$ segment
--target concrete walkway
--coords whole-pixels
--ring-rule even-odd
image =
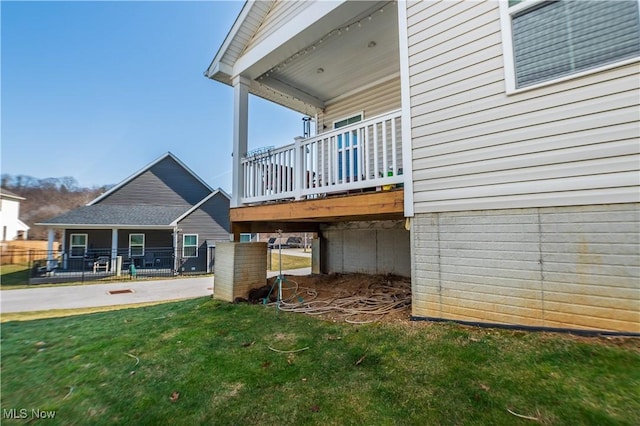
[[[146,281],[125,281],[102,284],[75,286],[44,287],[40,288],[35,286],[27,289],[5,290],[0,291],[0,313],[41,311],[59,309],[72,309],[119,305],[186,299],[208,296],[213,295],[214,280],[213,276],[199,277]],[[282,271],[286,275],[307,275],[311,274],[310,267],[301,269]],[[278,271],[266,273],[269,278],[278,275]],[[133,292],[110,293],[131,290]]]

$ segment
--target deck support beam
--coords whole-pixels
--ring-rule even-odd
[[[239,207],[230,209],[233,236],[239,240],[239,233],[272,232],[276,229],[281,229],[285,232],[317,232],[320,223],[348,221],[404,219],[404,189],[388,190],[354,195],[272,204]]]

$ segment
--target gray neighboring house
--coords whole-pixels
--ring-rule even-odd
[[[88,204],[41,223],[49,228],[49,241],[51,247],[56,230],[62,230],[62,255],[59,261],[51,262],[48,268],[73,271],[95,269],[95,262],[99,259],[105,263],[101,265],[106,270],[114,271],[117,265],[117,258],[121,256],[123,269],[133,264],[137,269],[154,268],[171,269],[177,272],[212,272],[215,242],[229,240],[230,225],[229,218],[230,196],[220,189],[214,190],[176,157],[168,152],[92,201]]]

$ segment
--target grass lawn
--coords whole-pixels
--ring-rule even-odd
[[[2,365],[1,404],[4,424],[24,424],[24,420],[8,420],[9,409],[56,411],[52,424],[219,425],[330,425],[535,424],[596,425],[617,424],[640,425],[640,346],[635,339],[578,338],[566,335],[472,328],[448,324],[390,322],[358,326],[324,321],[314,317],[284,313],[262,305],[234,305],[202,298],[153,306],[52,319],[4,323],[2,327]]]
[[[292,255],[282,254],[282,270],[296,269],[303,268],[311,266],[311,257],[305,257]],[[277,250],[272,250],[271,255],[271,263],[269,263],[269,259],[267,257],[267,266],[269,271],[278,271],[280,267],[280,258],[279,254]]]
[[[0,266],[0,285],[3,289],[12,288],[16,288],[22,286],[26,287],[28,283],[29,277],[29,271],[28,266],[25,265],[9,264]]]

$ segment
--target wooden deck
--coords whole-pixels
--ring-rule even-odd
[[[321,223],[344,221],[384,220],[402,219],[404,215],[404,189],[400,188],[387,191],[381,191],[358,194],[352,194],[307,200],[239,207],[230,209],[230,216],[234,236],[239,238],[239,233],[272,232],[276,229],[281,229],[285,232],[317,232]]]

